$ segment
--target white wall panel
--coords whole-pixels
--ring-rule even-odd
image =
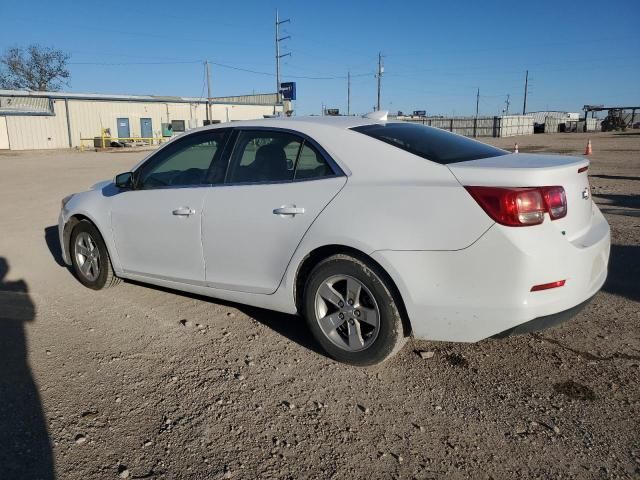
[[[82,138],[92,138],[101,135],[102,128],[110,128],[112,138],[118,135],[117,118],[128,118],[131,137],[141,137],[141,118],[151,118],[154,138],[162,135],[161,124],[173,120],[184,120],[187,128],[191,126],[202,126],[206,116],[206,108],[205,104],[99,100],[70,99],[68,101],[72,147],[80,147]],[[0,117],[0,121],[6,122],[9,142],[11,150],[65,148],[69,147],[65,102],[62,98],[54,101],[54,116],[37,116],[15,115]],[[275,107],[267,105],[224,105],[216,104],[211,106],[213,119],[223,122],[261,118],[265,115],[272,115]],[[2,125],[0,125],[0,148],[3,148],[1,132]],[[93,145],[85,140],[84,145]]]
[[[64,100],[54,100],[54,116],[15,115],[5,116],[6,120],[10,145],[12,150],[45,149],[68,148],[68,138]]]
[[[10,149],[8,134],[6,121],[6,117],[2,116],[0,116],[0,150],[6,149]]]

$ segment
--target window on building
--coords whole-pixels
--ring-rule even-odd
[[[175,132],[184,132],[185,130],[185,120],[172,120],[171,123],[172,131]]]

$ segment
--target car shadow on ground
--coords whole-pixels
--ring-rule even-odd
[[[600,178],[601,179],[622,180],[640,180],[640,176],[624,176],[614,175],[600,174],[596,174],[594,175],[590,175],[590,177]]]
[[[23,280],[7,281],[6,277],[9,271],[9,265],[5,257],[0,257],[0,465],[2,478],[21,479],[55,479],[53,456],[47,429],[47,424],[40,399],[39,393],[28,363],[25,324],[35,320],[35,306],[29,294],[27,283]]]
[[[612,245],[610,255],[608,277],[603,289],[606,292],[625,297],[636,302],[640,302],[640,287],[638,283],[638,278],[640,278],[640,247],[627,245]]]
[[[326,355],[316,343],[303,318],[297,316],[245,305],[196,294],[185,292],[163,287],[127,279],[124,279],[125,283],[129,283],[140,286],[145,288],[149,288],[206,302],[229,307],[236,309],[279,334],[307,349],[326,357]]]
[[[316,353],[326,356],[316,343],[302,318],[294,315],[290,315],[263,309],[225,301],[204,296],[130,280],[126,280],[126,282],[149,288],[168,292],[175,295],[179,295],[221,305],[232,307],[237,309],[283,336]],[[53,258],[59,266],[66,267],[62,257],[62,253],[58,236],[58,226],[50,226],[45,228],[44,235],[47,246]]]
[[[610,206],[640,209],[640,196],[636,195],[612,194],[593,194],[594,199],[598,205],[603,207]]]
[[[66,267],[63,259],[62,254],[58,232],[58,226],[50,226],[45,228],[44,235],[45,241],[50,252],[53,258],[59,266]]]

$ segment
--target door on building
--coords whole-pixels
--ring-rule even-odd
[[[130,138],[130,130],[129,119],[127,118],[118,118],[117,121],[117,126],[118,138]]]
[[[140,121],[140,125],[141,137],[147,139],[152,139],[153,135],[152,123],[152,119],[150,118],[141,118]]]

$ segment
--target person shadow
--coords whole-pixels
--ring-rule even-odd
[[[5,280],[9,270],[9,265],[5,257],[0,257],[0,477],[8,479],[23,479],[46,480],[55,478],[53,455],[47,429],[47,424],[41,403],[39,393],[28,364],[25,324],[35,320],[35,306],[30,296],[27,284],[24,280],[12,281]]]

